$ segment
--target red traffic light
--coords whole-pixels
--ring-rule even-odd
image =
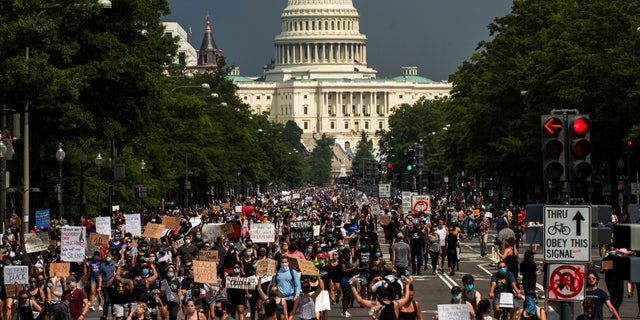
[[[392,169],[393,168],[393,164],[392,163],[388,163],[387,165],[387,169]]]
[[[633,146],[633,142],[630,140],[628,141],[627,142],[627,146],[632,147]]]
[[[552,135],[556,135],[561,131],[563,126],[563,122],[560,118],[554,117],[550,117],[544,122],[543,127],[544,131],[549,134]]]
[[[578,117],[573,121],[572,125],[572,129],[575,134],[580,135],[586,134],[591,128],[591,123],[589,119],[585,117]]]

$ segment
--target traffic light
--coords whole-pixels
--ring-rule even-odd
[[[623,151],[623,152],[625,156],[629,156],[633,154],[633,143],[631,140],[627,140],[629,141],[626,141]]]
[[[422,144],[417,144],[415,145],[416,155],[416,162],[418,171],[421,172],[424,170],[424,145]]]
[[[570,168],[572,181],[589,181],[593,171],[593,167],[591,163],[591,159],[592,145],[590,140],[591,122],[588,115],[580,114],[571,114],[568,118],[568,140],[570,144],[571,152],[570,156],[571,162]]]
[[[135,185],[133,188],[134,193],[134,197],[136,198],[140,198],[140,193],[141,189],[139,185]]]
[[[414,149],[410,148],[411,149],[408,149],[406,156],[406,168],[407,172],[412,173],[416,167],[416,153]]]
[[[566,161],[564,151],[564,140],[565,136],[564,127],[564,122],[560,115],[541,115],[542,136],[543,172],[545,177],[550,181],[557,182],[566,180],[565,163]]]
[[[377,174],[378,180],[381,180],[382,176],[382,166],[383,165],[379,164],[377,166]]]
[[[387,178],[390,179],[392,178],[393,174],[393,164],[391,163],[387,163]]]

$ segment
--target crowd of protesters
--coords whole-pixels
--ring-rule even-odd
[[[131,319],[176,320],[181,313],[185,319],[267,319],[292,320],[296,315],[300,319],[328,319],[328,311],[336,307],[344,318],[351,317],[350,309],[355,303],[371,308],[371,315],[378,319],[422,319],[421,307],[413,298],[412,275],[422,275],[431,261],[432,272],[455,274],[458,268],[461,240],[479,239],[482,257],[490,253],[487,236],[490,227],[499,227],[498,238],[502,243],[494,246],[501,261],[492,279],[491,294],[484,299],[474,288],[472,275],[463,277],[464,287],[452,288],[452,303],[469,304],[472,318],[483,319],[490,313],[492,304],[502,291],[526,298],[523,310],[528,316],[544,313],[536,307],[535,283],[538,270],[533,260],[533,251],[528,251],[522,264],[518,266],[518,249],[524,229],[524,210],[508,205],[497,212],[493,207],[467,205],[458,197],[432,198],[431,213],[407,214],[401,210],[401,200],[396,198],[380,201],[349,191],[310,189],[298,191],[299,198],[289,194],[266,195],[236,203],[222,202],[199,208],[181,208],[161,213],[148,212],[143,215],[142,226],[151,223],[161,224],[167,216],[180,218],[180,228],[168,230],[159,238],[147,238],[126,231],[126,215],[116,212],[112,215],[108,245],[98,247],[81,263],[71,262],[68,276],[54,276],[49,271],[51,264],[61,262],[61,231],[63,226],[73,224],[65,220],[53,221],[47,231],[52,244],[45,251],[26,254],[21,246],[20,221],[16,216],[3,238],[2,266],[29,265],[29,285],[19,288],[13,296],[7,296],[7,290],[0,291],[0,320],[12,319],[15,314],[21,319],[84,319],[88,312],[98,312],[102,319]],[[202,251],[217,251],[217,279],[214,283],[195,282],[194,261],[200,261]],[[275,228],[273,241],[257,243],[251,236],[254,224],[271,224]],[[310,221],[317,230],[313,237],[292,236],[291,222]],[[226,288],[226,279],[231,277],[254,277],[258,285],[253,288]],[[237,226],[232,233],[213,236],[204,229],[206,225],[231,223]],[[266,260],[273,261],[277,270],[271,274],[257,274],[257,265]],[[318,272],[301,272],[300,259],[312,262]],[[95,219],[83,219],[81,223],[89,234],[96,231]],[[390,261],[385,261],[380,242],[389,244]],[[520,271],[526,295],[522,294],[518,276]],[[378,239],[377,228],[383,228],[384,239]]]

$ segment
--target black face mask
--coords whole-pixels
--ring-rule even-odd
[[[221,318],[223,315],[224,314],[223,311],[216,309],[214,311],[215,316],[219,318]]]

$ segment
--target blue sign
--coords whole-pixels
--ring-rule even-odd
[[[50,226],[50,212],[49,208],[44,210],[39,210],[35,212],[36,220],[36,221],[35,225],[36,229],[43,228],[49,228]]]

